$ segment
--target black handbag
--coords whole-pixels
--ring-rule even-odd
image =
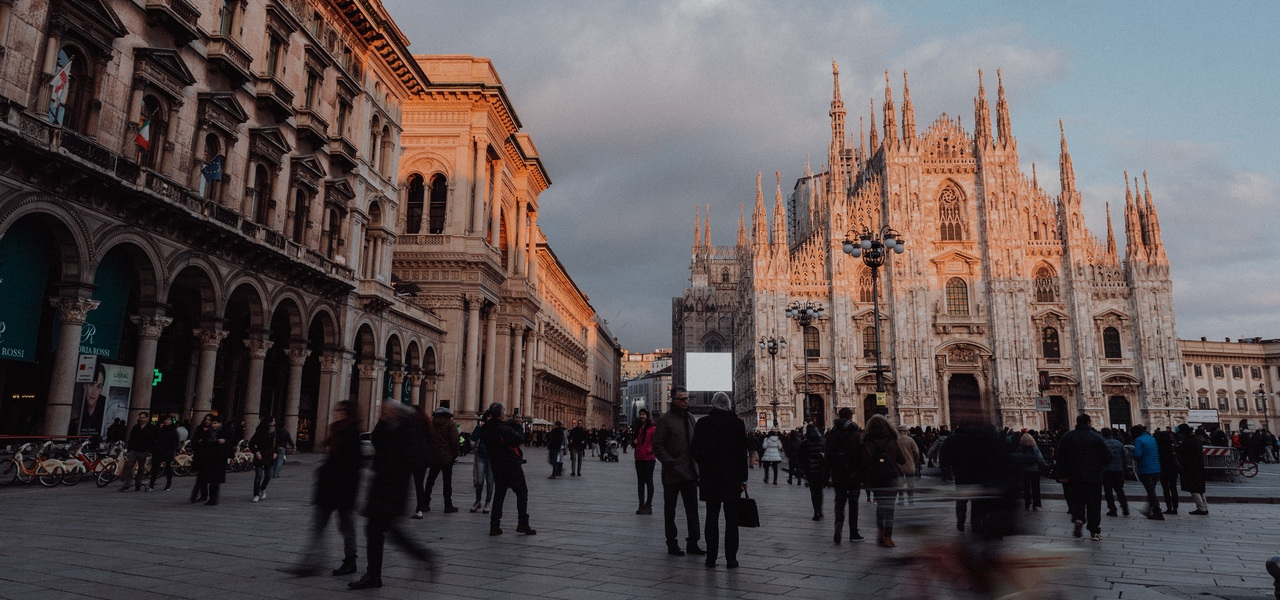
[[[748,494],[744,491],[744,497],[738,500],[738,525],[741,527],[756,528],[760,526],[760,521],[757,504],[755,500],[750,498]]]

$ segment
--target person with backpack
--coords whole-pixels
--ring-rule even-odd
[[[828,473],[834,489],[834,512],[835,516],[834,543],[840,545],[845,518],[846,504],[848,508],[849,526],[849,541],[854,542],[864,540],[858,530],[859,495],[863,471],[864,460],[860,429],[852,420],[853,412],[851,408],[841,408],[831,430],[826,434],[824,460],[826,473]]]
[[[1124,516],[1129,516],[1130,512],[1126,495],[1124,491],[1124,478],[1125,470],[1129,465],[1129,460],[1123,443],[1116,438],[1114,430],[1105,427],[1101,432],[1107,446],[1112,455],[1112,460],[1103,470],[1103,489],[1108,508],[1107,516],[1113,517],[1118,516],[1116,505],[1117,499]]]
[[[898,443],[898,434],[886,417],[877,414],[868,419],[865,434],[861,440],[865,452],[864,463],[864,484],[873,491],[876,501],[877,542],[882,546],[889,548],[896,547],[892,537],[894,514],[894,503],[900,482],[900,468],[905,462]]]

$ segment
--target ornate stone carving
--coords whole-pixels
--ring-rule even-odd
[[[370,363],[358,363],[357,368],[360,379],[372,379],[376,376],[378,368],[376,364]]]
[[[217,350],[220,346],[221,342],[229,335],[228,331],[217,329],[195,329],[191,332],[197,338],[202,350]]]
[[[161,336],[163,329],[172,323],[173,319],[167,317],[156,315],[130,315],[130,321],[138,326],[138,337],[141,339],[157,339]]]
[[[341,355],[337,354],[324,354],[318,358],[320,365],[321,371],[328,372],[336,372],[339,368],[342,361]]]
[[[82,325],[85,321],[89,312],[95,309],[100,305],[100,301],[87,298],[80,298],[56,298],[50,299],[51,306],[58,310],[59,319],[61,323],[71,325]]]
[[[284,351],[288,358],[289,364],[293,367],[300,367],[304,365],[307,358],[311,355],[311,351],[304,346],[291,346],[290,348]]]
[[[259,338],[248,338],[243,341],[244,346],[249,349],[250,357],[254,359],[265,359],[269,349],[275,344],[271,340]]]
[[[404,371],[395,370],[390,372],[391,379],[394,384],[398,386],[402,384],[406,375]]]

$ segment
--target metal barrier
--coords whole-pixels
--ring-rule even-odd
[[[1204,467],[1206,472],[1213,471],[1234,471],[1238,472],[1240,468],[1239,450],[1232,447],[1204,446],[1203,450],[1204,460]]]

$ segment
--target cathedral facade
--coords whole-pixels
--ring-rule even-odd
[[[770,217],[758,177],[753,213],[740,219],[735,247],[712,246],[709,217],[695,226],[690,288],[672,302],[676,385],[682,384],[684,352],[721,350],[733,353],[735,396],[740,414],[759,427],[794,427],[809,421],[828,426],[841,406],[853,407],[857,421],[884,411],[897,423],[934,427],[977,418],[1014,428],[1071,428],[1076,414],[1089,413],[1097,426],[1174,425],[1186,419],[1182,361],[1176,335],[1169,267],[1149,186],[1126,177],[1123,256],[1118,252],[1110,218],[1102,241],[1087,229],[1064,131],[1061,141],[1057,195],[1042,189],[1033,164],[1030,177],[1021,168],[1002,81],[998,84],[994,123],[980,71],[972,132],[946,113],[918,132],[905,73],[899,112],[887,74],[878,132],[874,104],[869,139],[847,137],[837,69],[835,65],[828,164],[820,173],[807,170],[785,199],[779,177]],[[891,254],[876,274],[860,260],[842,252],[842,244],[865,230],[877,236],[891,230],[906,242],[905,253]],[[787,307],[796,301],[821,303],[825,313],[805,328],[786,316]],[[875,296],[878,292],[885,399],[877,403]],[[759,343],[768,338],[785,340],[787,347],[774,356]]]

